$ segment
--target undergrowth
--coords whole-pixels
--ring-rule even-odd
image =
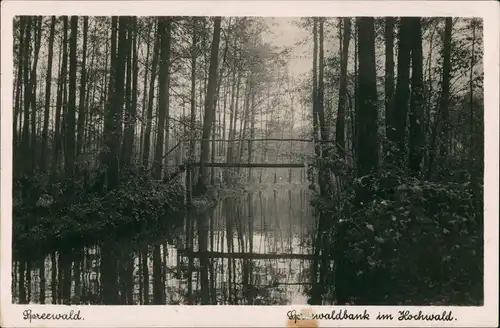
[[[152,179],[147,172],[140,170],[130,170],[123,173],[119,185],[111,190],[106,191],[101,178],[89,179],[56,179],[41,175],[28,178],[24,177],[14,181],[13,214],[13,239],[14,251],[28,252],[33,251],[49,251],[60,248],[77,247],[108,238],[117,237],[128,238],[137,231],[156,231],[158,226],[173,225],[182,217],[179,213],[183,208],[184,190],[179,182],[165,182]]]
[[[469,183],[436,182],[424,181],[401,174],[394,174],[387,170],[381,170],[362,179],[355,179],[336,197],[336,201],[322,199],[316,195],[313,201],[314,209],[324,215],[331,223],[328,235],[336,250],[340,250],[337,257],[335,286],[347,295],[347,303],[355,304],[388,305],[481,305],[483,301],[483,216],[482,197],[475,197]],[[363,187],[371,196],[370,202],[359,204],[355,195]]]

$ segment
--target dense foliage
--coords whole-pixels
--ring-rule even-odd
[[[313,263],[311,304],[323,304],[330,301],[336,304],[476,305],[482,303],[483,239],[483,120],[482,23],[481,19],[398,17],[359,17],[354,20],[355,28],[353,33],[349,19],[337,19],[339,53],[325,54],[324,45],[328,40],[324,32],[329,20],[312,18],[313,54],[312,80],[308,84],[308,96],[313,106],[313,136],[316,142],[315,157],[310,171],[316,196],[312,203],[318,215],[318,231],[315,243],[315,254],[323,258]],[[354,54],[354,63],[350,63],[350,54]],[[334,263],[332,271],[326,259]],[[333,286],[335,296],[326,286]],[[355,72],[351,76],[349,66]]]
[[[335,241],[334,247],[340,250],[343,264],[343,284],[347,289],[350,304],[395,304],[416,305],[429,304],[440,305],[481,304],[483,295],[483,213],[481,204],[477,204],[467,181],[460,183],[451,182],[443,183],[423,181],[380,168],[376,173],[355,180],[351,187],[345,189],[337,202],[315,200],[316,208],[331,219],[333,226],[329,232],[331,240]],[[357,188],[368,188],[373,195],[372,201],[356,206],[356,192]]]
[[[30,191],[24,195],[24,201],[16,197],[13,209],[13,244],[27,250],[46,248],[56,248],[63,245],[80,246],[108,238],[112,236],[126,238],[136,234],[140,231],[155,226],[166,224],[176,224],[183,208],[184,191],[178,182],[165,182],[155,180],[142,170],[130,170],[125,172],[120,184],[110,191],[103,193],[101,183],[102,176],[91,183],[85,183],[83,179],[58,181],[49,183],[47,177],[38,175],[31,179],[23,178],[15,182],[20,189]]]

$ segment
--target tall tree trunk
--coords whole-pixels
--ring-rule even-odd
[[[200,177],[198,183],[198,192],[204,192],[208,183],[208,168],[204,164],[208,162],[210,149],[209,145],[209,141],[212,124],[214,119],[215,106],[215,101],[217,86],[218,55],[221,27],[221,17],[216,17],[214,23],[214,31],[211,49],[209,72],[207,91],[205,102],[205,106],[203,128],[201,147],[200,168]]]
[[[314,18],[313,25],[313,71],[312,75],[313,79],[312,105],[313,125],[313,139],[315,143],[315,149],[316,157],[320,158],[320,144],[318,143],[319,135],[318,110],[318,79],[317,75],[318,63],[318,35],[317,20],[318,19]]]
[[[234,116],[234,110],[236,91],[237,78],[236,77],[236,68],[234,65],[233,70],[232,77],[231,92],[231,96],[229,108],[229,128],[228,139],[229,141],[227,145],[226,160],[229,163],[232,151],[232,141],[231,143],[232,137],[233,124]],[[225,179],[229,178],[227,175]],[[239,79],[239,74],[238,77]]]
[[[37,118],[37,70],[39,57],[39,53],[41,45],[42,30],[42,26],[43,16],[36,17],[36,28],[34,36],[34,52],[33,65],[30,76],[31,90],[31,95],[30,95],[32,115],[31,118],[31,129],[30,146],[31,154],[30,169],[32,173],[38,164],[37,155],[37,141],[38,143],[37,136],[36,126]]]
[[[84,127],[82,152],[89,152],[92,147],[91,134],[91,130],[96,129],[92,123],[93,115],[93,111],[89,110],[96,108],[95,96],[96,92],[96,84],[93,72],[96,54],[96,48],[95,43],[92,47],[91,52],[90,62],[88,66],[88,72],[86,72],[86,90],[85,99],[84,110],[86,114],[85,117]],[[98,28],[95,24],[92,34],[92,39],[95,39]],[[86,163],[85,166],[91,165],[90,163]],[[88,170],[85,176],[87,176]]]
[[[321,146],[321,159],[328,159],[329,157],[330,144],[328,142],[329,137],[328,134],[328,126],[325,118],[324,101],[324,65],[325,67],[324,58],[324,19],[322,16],[319,20],[319,56],[318,63],[319,61],[318,102],[317,109],[320,132],[320,136],[322,141]],[[330,190],[330,167],[323,164],[326,162],[322,161],[319,170],[320,177],[319,180],[320,192],[323,197],[328,197]]]
[[[389,120],[392,115],[391,111],[392,99],[394,91],[394,30],[396,18],[392,17],[385,17],[385,34],[384,32],[385,39],[385,114],[386,136],[390,135],[390,127]]]
[[[221,156],[225,156],[226,154],[226,148],[227,142],[225,141],[227,137],[226,132],[227,129],[226,124],[227,101],[228,92],[228,86],[226,85],[223,92],[224,92],[223,109],[222,124],[221,129],[222,127],[222,140],[225,140],[220,143],[220,150],[219,155]],[[229,76],[228,79],[229,81]]]
[[[127,53],[128,57],[127,62],[127,72],[126,95],[126,102],[125,125],[124,138],[122,152],[122,159],[121,163],[123,167],[129,166],[132,161],[132,157],[135,131],[136,127],[137,97],[137,83],[138,71],[137,48],[137,17],[130,17],[131,21],[128,28]]]
[[[247,130],[249,118],[250,90],[250,80],[248,76],[246,79],[245,85],[244,98],[243,110],[241,122],[244,126],[242,128],[240,123],[240,136],[239,155],[238,160],[241,160],[243,155],[244,150],[247,145],[245,144],[243,139],[245,139],[247,134]],[[238,174],[240,170],[240,168],[239,167],[238,170]]]
[[[71,177],[74,173],[75,163],[75,137],[76,99],[77,53],[76,53],[78,33],[78,16],[71,16],[70,52],[69,73],[69,100],[66,121],[66,137],[65,160],[65,168],[67,177]]]
[[[133,34],[132,51],[132,86],[131,123],[132,126],[129,133],[128,139],[130,140],[128,146],[128,155],[131,159],[134,147],[135,134],[137,121],[137,113],[138,95],[137,91],[138,81],[138,57],[137,34],[137,17],[134,15],[132,25]]]
[[[147,96],[148,92],[147,87],[149,68],[150,46],[151,24],[148,24],[146,43],[146,55],[144,69],[143,95],[142,105],[141,120],[140,148],[140,154],[139,158],[142,159],[144,150],[144,142],[145,130],[144,128],[146,119],[147,103]]]
[[[159,27],[158,25],[155,34],[155,42],[153,50],[153,55],[151,69],[151,77],[149,89],[149,94],[147,114],[146,128],[144,136],[144,149],[142,161],[143,161],[143,166],[147,168],[149,160],[150,153],[151,137],[151,132],[153,117],[153,113],[155,85],[156,72],[158,64],[158,58],[160,50],[160,40]]]
[[[324,102],[324,43],[324,18],[320,16],[319,21],[319,61],[318,90],[318,105],[317,109],[320,128],[320,133],[322,141],[324,141],[322,144],[322,157],[324,158],[328,157],[328,145],[325,143],[328,139],[328,129],[325,117]]]
[[[190,132],[189,155],[191,159],[194,157],[195,151],[195,141],[196,133],[195,135],[196,121],[196,72],[197,42],[197,24],[198,18],[193,16],[192,21],[192,27],[193,31],[192,34],[191,57],[191,82],[190,105]]]
[[[236,130],[238,115],[239,96],[241,87],[241,72],[238,72],[238,77],[236,83],[236,91],[234,107],[233,127],[229,137],[230,140],[234,140],[236,136]],[[234,153],[235,149],[234,148],[236,143],[232,142],[231,143],[229,150],[228,148],[227,158],[227,162],[232,162],[234,158]]]
[[[114,86],[114,90],[113,99],[109,101],[113,117],[113,124],[111,132],[110,155],[108,165],[108,187],[113,188],[118,184],[119,176],[119,163],[121,128],[122,124],[121,120],[122,116],[124,101],[124,87],[126,63],[127,41],[126,33],[130,22],[130,17],[126,16],[120,16],[118,26],[118,44],[116,48],[115,63],[113,66],[114,80],[112,79]]]
[[[18,147],[18,133],[22,133],[20,128],[18,132],[18,118],[21,111],[21,95],[23,84],[23,75],[25,63],[24,64],[25,54],[24,56],[25,48],[25,33],[26,17],[20,17],[19,49],[18,54],[17,65],[18,65],[16,81],[16,93],[14,106],[13,129],[13,143],[14,147]],[[16,168],[17,166],[18,159],[15,151],[14,156],[14,160],[15,162],[13,167]],[[22,120],[19,118],[19,122]]]
[[[443,67],[442,90],[439,107],[439,111],[442,116],[442,131],[440,143],[440,156],[441,160],[446,161],[448,156],[449,136],[449,111],[450,85],[451,57],[452,21],[452,17],[447,17],[445,20],[445,26],[443,50]]]
[[[65,156],[67,149],[66,150],[67,141],[66,137],[67,133],[67,125],[68,103],[68,82],[69,74],[65,77],[65,82],[62,86],[63,90],[62,101],[62,116],[61,120],[62,124],[61,129],[61,139],[62,147],[61,145],[62,155]],[[66,157],[63,157],[63,164],[65,164],[66,158]],[[68,69],[67,74],[69,71]]]
[[[47,160],[48,134],[48,127],[50,111],[51,95],[52,77],[53,49],[55,30],[56,20],[56,16],[51,16],[51,21],[49,37],[48,46],[48,55],[47,70],[45,88],[45,98],[44,115],[42,135],[41,163],[41,171],[46,172]]]
[[[256,78],[252,73],[251,80],[251,86],[250,91],[251,89],[250,104],[250,140],[248,143],[248,163],[251,163],[253,154],[253,143],[251,140],[255,139],[255,122],[256,110],[255,99],[256,91],[254,85],[255,87],[256,82]],[[249,172],[248,181],[250,182],[252,179],[252,172],[251,168],[249,168]]]
[[[397,82],[395,94],[394,110],[392,111],[388,121],[388,129],[389,135],[387,136],[391,147],[395,147],[395,151],[391,151],[387,160],[398,165],[404,160],[405,148],[406,125],[408,116],[409,86],[410,78],[409,73],[410,63],[411,31],[408,17],[404,17],[400,19],[399,30],[398,47],[397,70]]]
[[[62,57],[60,67],[60,71],[58,75],[58,84],[56,100],[56,115],[54,137],[53,149],[52,166],[52,174],[56,173],[59,167],[59,158],[60,152],[62,148],[62,135],[63,127],[62,129],[63,96],[63,92],[64,86],[66,82],[67,72],[67,31],[68,29],[67,16],[63,16],[63,39],[60,53],[60,57]]]
[[[362,18],[357,18],[358,32],[359,76],[359,89],[364,91],[358,93],[359,106],[356,113],[356,130],[362,132],[357,134],[357,176],[362,177],[369,173],[378,166],[378,126],[377,97],[376,78],[375,55],[375,42],[374,21],[374,17],[364,17]],[[359,199],[364,202],[367,197],[360,197]]]
[[[23,58],[24,66],[23,73],[24,91],[24,95],[23,102],[24,100],[23,127],[21,145],[21,153],[25,154],[27,158],[23,159],[23,169],[21,170],[23,173],[27,173],[30,167],[30,160],[29,156],[30,152],[29,137],[30,107],[32,91],[32,86],[29,79],[30,63],[30,52],[32,17],[26,17],[25,41],[24,42],[25,49],[24,50],[24,60]]]
[[[423,57],[422,42],[421,19],[417,17],[410,18],[411,38],[412,73],[411,80],[412,90],[410,108],[410,127],[409,150],[409,168],[415,176],[419,176],[421,171],[421,167],[423,156],[424,137],[423,124],[422,126],[424,113],[423,112],[424,105],[423,92]]]
[[[126,67],[125,71],[126,71],[125,87],[124,100],[125,98],[124,107],[123,123],[124,129],[123,140],[121,152],[120,165],[120,170],[124,167],[129,165],[131,159],[129,157],[127,153],[128,152],[129,136],[131,125],[131,99],[132,77],[132,44],[133,34],[131,21],[133,17],[129,17],[129,21],[126,33],[127,37],[126,38],[127,42],[126,47],[126,58],[125,62]]]
[[[86,91],[87,75],[86,60],[87,54],[88,24],[88,16],[83,16],[83,38],[82,57],[81,70],[80,81],[79,102],[77,130],[77,145],[76,149],[77,153],[77,157],[81,155],[84,141],[84,136],[85,110]],[[81,161],[79,158],[78,160],[79,164]]]
[[[427,70],[425,80],[426,91],[425,94],[425,118],[423,126],[424,126],[424,133],[428,133],[430,125],[430,119],[431,107],[433,91],[433,77],[432,79],[433,74],[432,70],[433,66],[433,56],[434,48],[433,46],[436,29],[434,28],[431,33],[429,43],[429,50],[427,58]],[[426,162],[428,161],[428,157],[429,151],[427,151],[427,155]]]
[[[341,68],[340,78],[338,111],[336,125],[336,143],[337,149],[339,154],[344,155],[346,150],[345,135],[345,114],[347,95],[347,75],[348,57],[348,53],[350,38],[350,18],[344,18],[343,29],[342,47]]]
[[[221,68],[218,74],[217,85],[215,94],[214,107],[212,127],[211,155],[211,162],[215,162],[216,148],[218,146],[220,149],[220,143],[217,145],[214,139],[220,139],[221,115],[221,108],[219,99],[220,95],[220,88],[223,83],[223,79],[225,70],[225,66],[228,49],[229,44],[228,41],[228,37],[226,37],[225,47],[224,48]],[[215,167],[212,167],[210,176],[211,178],[211,184],[213,185],[215,181]],[[231,17],[229,20],[229,30],[231,23]],[[216,120],[216,112],[218,112],[218,120]],[[218,111],[214,110],[218,108]]]
[[[358,97],[359,85],[359,62],[358,51],[359,47],[357,25],[355,20],[354,46],[354,104],[354,117],[352,121],[352,137],[351,135],[353,145],[352,154],[353,158],[356,158],[357,148],[357,143],[358,137],[357,139],[356,120],[356,114],[358,111],[359,101]]]
[[[159,180],[162,178],[162,162],[164,142],[165,132],[165,124],[169,109],[169,99],[168,80],[170,56],[171,30],[171,20],[167,18],[161,18],[158,22],[158,27],[160,35],[160,46],[161,52],[160,56],[159,85],[159,104],[158,115],[157,136],[153,167],[153,176]]]

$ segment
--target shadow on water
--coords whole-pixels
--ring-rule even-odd
[[[15,256],[13,264],[13,279],[12,290],[14,303],[75,304],[230,304],[265,305],[307,304],[311,289],[311,268],[313,263],[312,238],[315,234],[315,221],[309,205],[310,197],[306,184],[274,184],[238,195],[222,199],[216,206],[202,213],[190,212],[176,226],[162,227],[153,227],[130,238],[111,238],[80,249],[64,249],[27,261]]]

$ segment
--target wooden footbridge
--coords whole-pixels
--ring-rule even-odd
[[[309,139],[278,139],[269,138],[265,139],[208,139],[209,143],[239,143],[240,148],[242,143],[246,143],[248,152],[248,161],[244,162],[235,162],[231,160],[224,162],[210,162],[202,164],[204,167],[217,168],[300,168],[307,167],[307,163],[303,162],[272,163],[266,162],[256,163],[251,161],[252,153],[250,155],[251,143],[256,142],[279,142],[302,143],[307,143],[312,144],[315,142],[324,143],[328,143],[332,141],[316,141]],[[200,162],[191,162],[178,165],[178,168],[183,171],[189,168],[202,166]],[[164,157],[166,157],[171,153],[179,148],[182,148],[184,143],[192,141],[188,139],[180,141],[171,149],[167,153]],[[187,154],[182,158],[194,158],[197,154]],[[201,142],[203,139],[197,139],[196,142]],[[301,149],[303,152],[304,148]]]
[[[264,138],[260,139],[207,139],[211,149],[210,161],[203,164],[193,160],[199,156],[200,144],[203,139],[185,139],[180,141],[163,156],[162,160],[166,158],[173,153],[176,155],[176,160],[175,169],[168,174],[163,181],[171,181],[183,173],[187,173],[184,176],[186,191],[191,191],[195,176],[194,169],[203,167],[212,168],[212,175],[214,168],[230,169],[233,168],[263,168],[272,168],[276,169],[283,168],[307,168],[307,164],[305,160],[299,161],[292,161],[292,156],[298,153],[302,155],[313,155],[316,145],[322,143],[333,143],[329,140],[325,141],[321,141],[309,139],[291,138]],[[281,145],[269,152],[276,152],[275,156],[282,157],[286,157],[286,162],[277,161],[269,162],[268,160],[262,161],[262,152],[260,162],[256,162],[251,159],[259,157],[256,150],[252,153],[252,144],[257,142],[266,143],[272,142],[280,144],[283,143],[288,143],[290,147],[290,152],[284,156],[279,155]],[[223,157],[219,156],[214,156],[215,151],[222,149]],[[233,156],[226,156],[225,151],[229,151],[231,148]],[[299,150],[293,148],[297,143],[302,145]],[[310,147],[304,147],[304,145],[313,145]],[[245,156],[247,160],[242,160]],[[243,149],[246,150],[245,155]],[[218,157],[219,161],[215,161]]]
[[[234,154],[233,158],[227,159],[225,155],[224,161],[214,161],[214,156],[211,156],[211,161],[203,164],[204,167],[213,168],[302,168],[307,167],[307,163],[303,162],[277,162],[271,163],[267,161],[263,162],[253,162],[251,159],[254,154],[250,154],[251,144],[257,142],[269,142],[282,143],[286,142],[292,145],[297,143],[306,144],[314,144],[316,141],[309,139],[295,139],[265,138],[263,139],[209,139],[208,141],[211,146],[223,144],[227,144],[235,151],[239,150],[239,154]],[[184,151],[189,148],[184,145],[189,144],[194,148],[192,145],[193,140],[188,139],[180,141],[165,154],[162,159],[168,158],[169,154],[180,152],[182,157],[177,161],[184,163],[175,165],[176,169],[169,176],[164,179],[168,180],[172,180],[180,174],[192,168],[200,168],[203,163],[191,161],[199,155],[195,149],[194,154]],[[307,153],[306,147],[303,147],[295,152]],[[242,146],[246,145],[247,154],[244,154],[241,150]],[[249,159],[246,161],[241,161],[241,158],[245,155]],[[194,143],[199,143],[204,139],[195,139]],[[235,157],[239,157],[240,161],[235,161]]]
[[[283,139],[268,138],[264,139],[238,139],[232,140],[222,139],[208,140],[211,147],[218,144],[225,143],[230,147],[233,142],[233,150],[238,153],[232,158],[225,157],[219,162],[214,161],[215,157],[212,152],[211,161],[203,164],[203,167],[210,168],[220,168],[225,169],[238,168],[275,168],[273,169],[286,168],[290,169],[297,168],[307,168],[307,164],[305,160],[301,161],[291,161],[294,152],[304,155],[313,154],[314,150],[314,140],[306,139]],[[233,252],[216,252],[207,250],[193,251],[191,242],[186,240],[188,242],[185,248],[178,249],[178,257],[198,258],[241,259],[263,260],[278,259],[286,259],[315,260],[317,256],[310,254],[267,254],[248,252],[243,253]],[[256,162],[252,161],[253,157],[260,157],[258,156],[251,156],[251,143],[260,142],[288,143],[291,145],[298,143],[312,145],[309,149],[302,147],[296,150],[290,148],[290,153],[286,156],[289,161],[285,162],[272,162],[264,161]],[[203,163],[191,161],[199,155],[194,150],[194,154],[186,153],[179,148],[183,148],[183,143],[188,142],[191,147],[191,152],[193,152],[193,147],[192,140],[185,140],[177,143],[166,155],[171,153],[176,150],[180,151],[184,156],[182,156],[183,163],[176,166],[176,171],[170,175],[169,180],[183,173],[186,189],[186,196],[187,202],[191,201],[192,186],[195,180],[194,175],[194,169],[199,169]],[[192,235],[192,223],[187,223],[187,238]],[[241,147],[246,144],[248,153],[244,155]],[[196,142],[202,142],[199,138]],[[279,147],[275,151],[279,153]],[[247,161],[241,159],[246,157]]]
[[[305,260],[313,260],[319,258],[319,257],[312,254],[292,253],[259,253],[237,252],[228,252],[204,251],[198,252],[192,251],[188,249],[178,249],[178,256],[184,256],[197,258],[204,257],[210,258],[233,259],[260,260],[292,259]],[[334,259],[329,257],[326,259]]]

